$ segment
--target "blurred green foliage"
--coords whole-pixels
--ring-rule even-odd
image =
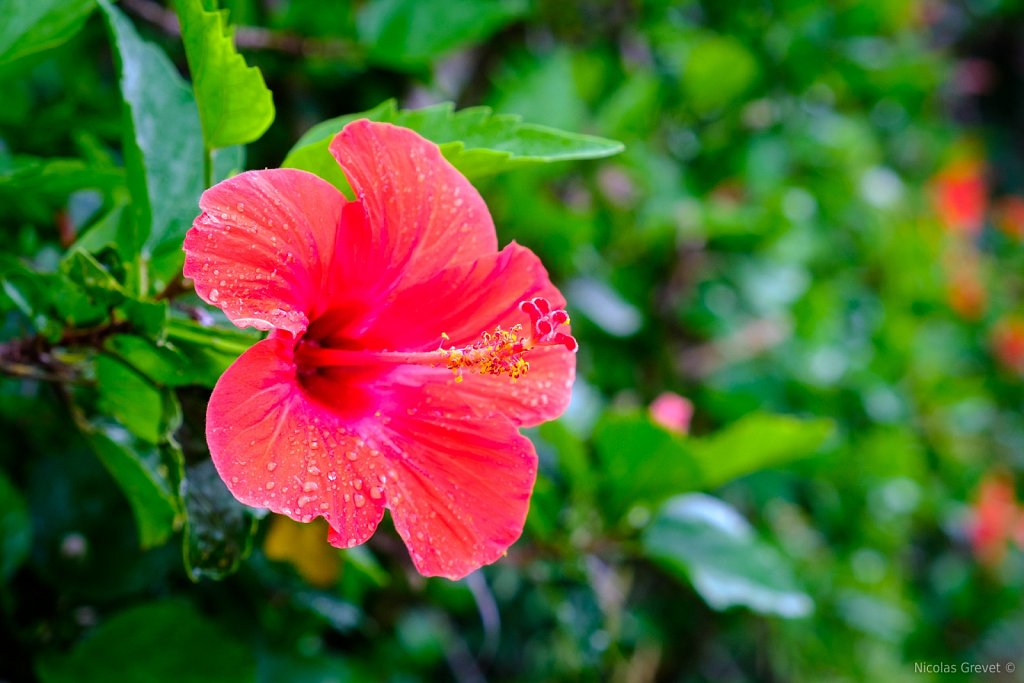
[[[1024,651],[1024,527],[1013,484],[1024,467],[1024,278],[1024,221],[1012,202],[1024,193],[1024,99],[1017,41],[1024,14],[1015,0],[834,2],[366,0],[351,2],[229,0],[215,1],[0,0],[0,228],[0,425],[0,681],[650,681],[927,681],[914,663],[1017,662]],[[324,149],[332,133],[357,114],[408,125],[430,138],[477,183],[493,212],[502,244],[514,239],[537,252],[567,297],[581,348],[573,403],[564,418],[531,431],[542,464],[524,536],[500,562],[456,583],[417,576],[393,529],[348,552],[325,548],[323,528],[266,516],[237,504],[213,472],[204,440],[205,401],[221,372],[257,338],[202,304],[180,278],[181,242],[204,186],[244,169],[291,165],[338,177]],[[666,391],[690,398],[694,420],[666,417],[652,403]]]

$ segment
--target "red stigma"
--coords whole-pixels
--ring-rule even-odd
[[[578,342],[571,335],[556,331],[560,326],[567,325],[570,321],[568,314],[564,309],[551,309],[550,303],[544,297],[537,297],[530,300],[522,301],[519,305],[520,310],[530,317],[532,346],[545,345],[564,345],[567,350],[574,352],[578,350]]]

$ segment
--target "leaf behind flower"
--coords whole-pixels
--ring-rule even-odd
[[[622,151],[625,147],[617,141],[523,122],[519,115],[494,113],[489,107],[473,107],[456,111],[453,103],[443,103],[419,109],[399,110],[394,100],[388,100],[373,109],[324,121],[307,131],[291,149],[282,165],[315,173],[347,192],[348,186],[340,169],[328,150],[330,140],[350,122],[364,118],[410,128],[438,145],[446,159],[468,178],[473,179],[528,166],[564,161],[592,159],[610,156]]]

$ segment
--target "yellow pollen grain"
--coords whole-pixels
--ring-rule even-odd
[[[522,325],[515,325],[509,331],[497,326],[493,332],[483,332],[479,341],[460,348],[444,348],[443,342],[451,339],[446,333],[442,333],[442,344],[438,351],[446,363],[446,367],[454,372],[456,384],[462,382],[464,370],[498,376],[507,375],[513,384],[529,370],[529,363],[522,357],[531,347],[530,340],[521,339],[519,335],[522,329]]]

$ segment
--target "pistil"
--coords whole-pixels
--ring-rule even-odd
[[[569,317],[563,309],[552,309],[548,301],[541,296],[521,303],[518,308],[530,318],[529,334],[523,335],[523,325],[516,324],[507,330],[498,325],[493,331],[484,331],[477,341],[463,346],[444,346],[451,339],[442,331],[440,345],[436,350],[415,352],[357,349],[344,349],[324,347],[310,340],[302,340],[296,348],[296,362],[302,369],[316,369],[329,367],[360,366],[383,363],[438,367],[442,365],[454,373],[456,382],[462,382],[464,371],[496,376],[507,375],[513,383],[528,372],[530,365],[524,356],[538,346],[564,346],[573,353],[579,348],[575,338],[557,329],[569,323]]]

